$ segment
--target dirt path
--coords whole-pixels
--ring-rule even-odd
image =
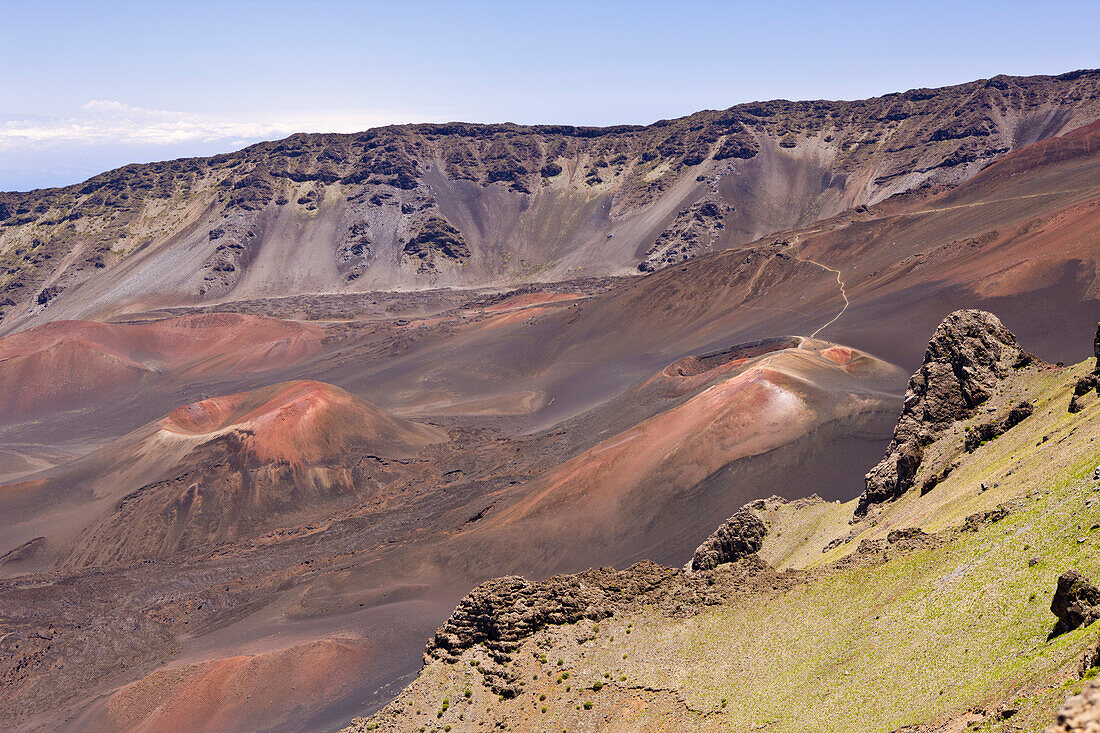
[[[999,199],[994,199],[950,206],[912,211],[911,214],[927,214],[959,209],[983,206],[999,203],[1069,194],[1086,192],[1092,193],[1097,189],[1089,188],[1078,188],[1065,190],[1022,195]]]
[[[840,289],[840,293],[843,300],[843,305],[839,312],[830,320],[818,328],[810,334],[810,338],[815,338],[820,332],[837,321],[845,312],[849,306],[850,302],[846,292],[845,284],[841,277],[841,272],[838,270],[811,259],[804,259],[803,261],[817,266],[827,271],[834,273]]]

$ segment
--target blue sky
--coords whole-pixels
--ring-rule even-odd
[[[597,2],[487,2],[356,2],[329,0],[203,1],[0,0],[0,65],[6,70],[0,92],[0,191],[69,184],[125,163],[226,151],[296,131],[354,131],[392,122],[464,120],[586,124],[642,123],[757,99],[859,98],[921,86],[940,86],[998,74],[1043,74],[1100,66],[1100,1],[963,2],[880,0],[876,2]]]

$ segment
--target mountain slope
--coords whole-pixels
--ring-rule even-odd
[[[300,135],[211,158],[129,166],[68,188],[0,195],[0,316],[5,330],[36,320],[99,318],[139,308],[274,295],[440,285],[479,285],[653,269],[714,249],[729,247],[924,186],[962,181],[1005,153],[1096,120],[1100,113],[1100,72],[1084,71],[1053,77],[998,77],[940,89],[919,89],[856,102],[761,102],[643,126],[592,127],[447,124],[382,128],[355,135]]]

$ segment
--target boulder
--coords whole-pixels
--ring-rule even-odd
[[[1100,589],[1088,579],[1075,570],[1067,570],[1059,577],[1051,605],[1051,612],[1059,619],[1051,636],[1056,636],[1073,630],[1083,625],[1089,625],[1100,618]]]
[[[857,516],[864,516],[872,505],[895,499],[912,487],[923,456],[923,446],[935,440],[956,421],[971,416],[977,406],[989,398],[996,387],[1013,369],[1030,363],[1034,357],[1020,347],[1014,335],[993,315],[984,311],[968,309],[953,312],[939,324],[929,343],[922,366],[910,379],[904,398],[902,412],[885,456],[865,477],[865,488],[856,511]]]
[[[721,525],[696,549],[690,564],[690,570],[696,571],[711,569],[721,564],[736,561],[758,552],[761,548],[767,530],[763,522],[752,512],[743,508],[728,519]]]

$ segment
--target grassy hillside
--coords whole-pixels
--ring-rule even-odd
[[[952,721],[958,731],[969,721],[984,730],[1038,730],[1048,723],[1064,698],[1081,687],[1077,666],[1085,649],[1096,642],[1096,628],[1081,628],[1048,641],[1055,619],[1048,608],[1058,575],[1070,567],[1100,577],[1100,487],[1093,470],[1100,462],[1100,399],[1092,395],[1082,413],[1067,413],[1074,378],[1092,368],[1092,360],[1070,368],[1030,367],[1013,374],[986,406],[992,411],[1022,398],[1035,401],[1035,413],[1004,435],[965,454],[962,436],[992,413],[982,411],[929,446],[926,471],[957,460],[948,478],[920,497],[918,488],[856,525],[848,525],[855,504],[765,502],[759,512],[770,528],[761,556],[783,572],[730,564],[683,582],[697,586],[693,596],[675,592],[617,610],[611,618],[548,627],[532,635],[503,664],[484,646],[467,649],[455,665],[433,660],[395,702],[368,720],[357,721],[350,730],[643,730],[892,731],[903,727]],[[485,671],[498,665],[519,682],[520,693],[510,699],[494,694]],[[914,526],[934,535],[889,532]],[[821,549],[838,537],[846,540],[824,553]]]

